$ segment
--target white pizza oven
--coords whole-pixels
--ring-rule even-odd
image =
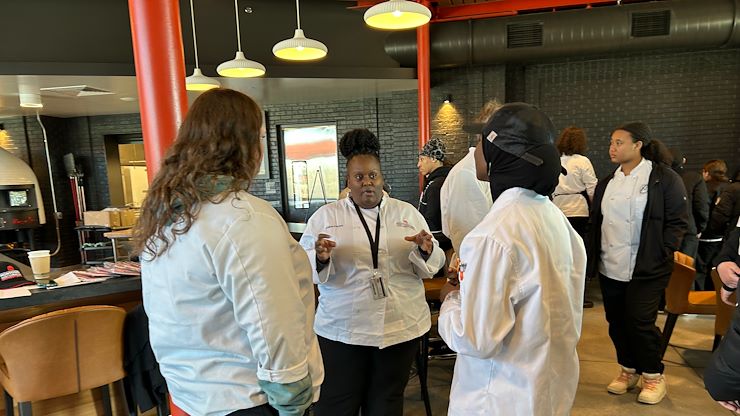
[[[44,207],[38,181],[32,169],[23,161],[4,149],[0,147],[0,230],[13,230],[34,228],[46,223]]]

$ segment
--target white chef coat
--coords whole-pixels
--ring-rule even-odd
[[[423,230],[429,231],[427,224],[416,208],[405,202],[389,197],[382,200],[380,207],[380,239],[378,259],[379,270],[384,279],[389,296],[380,300],[374,300],[370,283],[373,267],[369,240],[350,197],[322,206],[309,220],[300,242],[307,253],[314,269],[314,282],[318,284],[320,295],[314,328],[317,334],[328,339],[352,345],[374,346],[382,348],[410,340],[425,334],[430,328],[430,313],[426,301],[422,278],[431,278],[444,264],[445,256],[435,239],[433,252],[425,262],[415,242],[404,241],[404,237],[414,235]],[[320,233],[329,234],[336,245],[332,252],[329,264],[319,273],[315,272],[316,260],[315,243]],[[375,222],[377,211],[364,210],[371,233],[375,239]]]
[[[442,231],[451,241],[455,252],[459,253],[463,238],[489,213],[492,203],[491,191],[489,182],[477,180],[474,153],[476,147],[470,147],[467,155],[452,167],[440,191],[440,200]]]
[[[490,212],[478,226],[464,238],[460,255],[464,270],[460,291],[451,293],[442,305],[438,323],[439,333],[450,348],[458,353],[450,395],[449,416],[495,415],[520,416],[554,416],[569,415],[574,400],[579,378],[579,364],[576,348],[581,332],[582,310],[586,263],[586,254],[583,242],[562,213],[548,198],[522,188],[512,188],[504,192],[495,202]]]
[[[585,190],[588,196],[592,198],[598,181],[594,172],[593,166],[588,158],[579,154],[572,155],[561,155],[561,164],[567,171],[567,175],[560,174],[559,183],[553,194],[553,201],[567,217],[589,217],[588,203],[585,198],[581,193]]]
[[[644,158],[626,177],[619,167],[606,187],[601,205],[603,220],[601,227],[601,251],[599,263],[599,272],[612,279],[624,282],[630,281],[635,267],[636,259],[640,243],[642,224],[648,196],[648,188],[649,178],[652,171],[652,162]]]
[[[175,404],[191,415],[222,415],[267,403],[267,397],[258,384],[258,379],[283,384],[297,381],[310,374],[314,389],[314,401],[318,399],[320,385],[323,381],[323,365],[317,340],[312,328],[314,317],[314,297],[310,265],[305,253],[289,233],[286,225],[270,204],[245,192],[240,192],[217,204],[205,202],[188,232],[178,236],[167,252],[151,261],[142,256],[142,280],[143,302],[149,320],[150,342]]]

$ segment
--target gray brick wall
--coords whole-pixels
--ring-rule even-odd
[[[501,64],[496,66],[469,68],[459,68],[447,70],[439,70],[432,72],[431,87],[431,124],[432,136],[443,140],[447,148],[448,158],[454,164],[466,154],[470,143],[474,142],[474,134],[468,133],[463,130],[465,124],[471,122],[478,114],[484,104],[490,100],[495,99],[501,102],[505,101],[506,77],[505,67]],[[442,103],[449,94],[452,99],[450,104]]]
[[[627,121],[642,120],[651,126],[655,135],[669,146],[679,146],[687,156],[687,169],[700,169],[705,161],[716,158],[725,159],[731,172],[740,167],[740,49],[695,52],[636,54],[628,56],[605,56],[545,63],[438,70],[433,75],[432,100],[441,100],[444,93],[453,93],[453,103],[459,113],[468,117],[479,109],[481,101],[468,99],[480,86],[481,74],[489,74],[481,87],[488,97],[504,98],[510,101],[523,99],[542,108],[552,119],[558,129],[573,125],[586,129],[589,140],[588,156],[592,161],[599,177],[604,177],[616,167],[608,160],[608,146],[611,129]],[[456,150],[462,147],[467,137],[450,122],[433,125],[433,133],[445,135]],[[456,99],[461,92],[464,99]]]
[[[615,168],[608,160],[608,145],[611,129],[627,121],[640,120],[650,124],[656,138],[663,140],[669,146],[679,146],[687,156],[687,169],[700,169],[705,161],[716,158],[726,159],[731,171],[739,167],[740,157],[740,49],[666,54],[645,54],[620,58],[575,61],[527,66],[527,99],[538,105],[550,115],[558,128],[574,125],[587,129],[590,148],[588,156],[592,159],[598,175],[602,178]]]
[[[393,197],[415,204],[418,199],[418,176],[416,166],[418,132],[417,127],[418,120],[416,99],[416,91],[408,91],[384,94],[377,98],[335,101],[322,103],[308,103],[267,106],[269,129],[269,149],[271,180],[256,180],[252,188],[253,193],[272,202],[277,209],[282,209],[280,189],[278,150],[278,138],[279,126],[323,122],[332,122],[337,124],[337,142],[346,131],[357,128],[367,128],[377,134],[381,143],[381,162],[386,180],[391,184]],[[345,172],[345,159],[339,154],[339,164],[340,186],[344,181]],[[268,185],[272,191],[267,190]]]

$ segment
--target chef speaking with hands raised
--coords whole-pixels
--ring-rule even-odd
[[[309,220],[301,242],[311,261],[320,295],[314,328],[319,340],[326,372],[319,401],[315,407],[315,415],[354,416],[360,411],[366,416],[403,415],[403,395],[411,365],[418,350],[419,338],[430,329],[431,322],[422,279],[432,277],[444,264],[444,254],[433,237],[422,215],[411,204],[383,195],[382,191],[384,180],[380,164],[380,142],[368,129],[357,129],[345,133],[340,142],[340,150],[347,160],[347,182],[351,192],[349,197],[321,206]]]

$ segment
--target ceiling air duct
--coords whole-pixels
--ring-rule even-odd
[[[740,0],[670,0],[599,7],[475,20],[437,23],[430,26],[431,52],[430,63],[433,68],[535,61],[547,59],[620,52],[630,52],[665,49],[704,49],[740,46]],[[403,66],[416,67],[416,32],[396,32],[387,37],[385,51]]]

